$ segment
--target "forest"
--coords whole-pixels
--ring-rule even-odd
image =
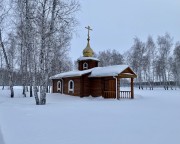
[[[16,85],[24,87],[22,93],[25,98],[27,90],[26,87],[29,86],[30,96],[35,96],[36,104],[41,105],[46,104],[46,92],[49,92],[49,87],[51,84],[49,77],[55,74],[71,70],[76,69],[76,62],[73,62],[69,54],[71,46],[71,42],[73,35],[78,25],[78,21],[76,17],[77,13],[80,9],[80,4],[78,0],[13,0],[5,1],[7,0],[0,0],[0,86],[10,86],[11,93],[11,97],[14,97],[13,85]],[[138,76],[134,83],[142,90],[145,86],[153,90],[154,86],[161,86],[166,90],[180,86],[180,42],[174,42],[172,36],[168,33],[159,35],[155,40],[151,35],[147,36],[147,39],[144,43],[139,37],[132,38],[133,44],[130,48],[127,48],[127,52],[121,54],[121,48],[118,50],[111,48],[107,50],[101,51],[95,54],[95,57],[99,58],[101,62],[100,62],[99,66],[104,66],[120,64],[126,64],[130,66]],[[40,91],[40,96],[38,96],[38,91]]]
[[[157,36],[156,40],[155,41],[151,35],[147,36],[147,39],[144,43],[140,38],[136,37],[133,40],[133,44],[124,54],[120,54],[121,48],[119,48],[119,51],[115,50],[105,50],[97,54],[96,57],[100,59],[100,66],[104,66],[122,64],[126,64],[130,66],[138,76],[135,80],[135,84],[140,88],[138,89],[148,88],[152,91],[154,87],[162,87],[166,90],[171,89],[175,89],[180,86],[180,42],[173,43],[173,37],[169,35],[171,34],[166,33],[163,35]]]
[[[26,98],[26,86],[30,86],[30,97],[34,94],[36,101],[36,105],[42,105],[46,104],[46,94],[47,88],[49,84],[49,76],[54,74],[58,72],[66,71],[72,68],[72,64],[70,58],[68,57],[68,53],[73,33],[78,22],[74,14],[79,10],[80,6],[79,2],[75,0],[62,1],[56,0],[0,0],[0,46],[1,50],[0,52],[1,66],[0,70],[1,78],[1,85],[9,85],[11,92],[11,97],[14,97],[14,93],[13,86],[17,84],[23,86],[23,94]],[[40,96],[38,96],[38,90],[37,86],[41,87],[40,88]]]

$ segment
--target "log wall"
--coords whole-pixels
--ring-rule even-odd
[[[90,81],[88,77],[88,75],[83,75],[81,78],[81,89],[80,96],[82,97],[91,95],[90,94]]]
[[[95,68],[93,67],[98,67],[98,61],[88,60],[84,61],[79,61],[78,64],[78,70],[85,70],[83,68],[83,64],[86,62],[88,65],[88,69]]]
[[[57,91],[57,82],[60,81],[61,81],[61,83],[63,82],[59,79],[55,79],[53,80],[52,81],[52,92],[55,93],[60,93],[60,91]],[[61,84],[61,86],[62,86],[62,85]]]
[[[102,96],[103,92],[103,82],[102,78],[90,78],[90,95],[94,97],[101,96]]]
[[[71,78],[64,78],[63,81],[63,85],[64,85],[63,89],[64,87],[63,92],[64,94],[76,96],[80,96],[80,90],[81,92],[80,85],[80,77],[73,77]],[[70,80],[73,80],[74,82],[74,93],[72,92],[68,92],[68,84]]]

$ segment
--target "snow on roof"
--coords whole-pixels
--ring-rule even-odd
[[[99,59],[92,57],[81,57],[77,59],[77,61],[90,60],[101,61]]]
[[[61,78],[72,77],[81,76],[85,74],[92,73],[88,76],[91,77],[101,77],[112,76],[116,76],[126,69],[127,67],[128,69],[128,65],[112,65],[114,66],[100,67],[96,67],[91,69],[80,71],[73,71],[61,73],[54,76],[50,77],[50,79],[57,79]]]
[[[71,71],[58,74],[50,77],[50,79],[56,79],[68,77],[72,77],[81,76],[85,74],[89,73],[93,70],[91,69],[87,69],[89,70],[77,71],[79,70],[75,71]]]
[[[94,68],[91,73],[89,77],[99,77],[112,76],[116,76],[122,72],[127,68],[128,68],[128,65],[112,65],[114,66],[100,67]]]

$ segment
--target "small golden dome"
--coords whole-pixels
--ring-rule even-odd
[[[86,57],[93,57],[94,53],[90,46],[89,40],[86,47],[83,51],[83,56]]]

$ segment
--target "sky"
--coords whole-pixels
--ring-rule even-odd
[[[96,53],[109,49],[115,49],[122,54],[131,48],[133,44],[133,40],[136,36],[142,40],[142,41],[146,41],[148,35],[152,35],[155,41],[158,35],[164,35],[167,31],[174,39],[174,43],[180,40],[180,32],[178,28],[180,25],[180,0],[79,0],[81,5],[81,10],[77,13],[77,17],[79,24],[73,37],[71,44],[70,56],[73,60],[77,60],[82,54],[83,49],[86,47],[87,41],[87,30],[84,28],[89,25],[93,30],[90,34],[90,41],[91,47]]]

